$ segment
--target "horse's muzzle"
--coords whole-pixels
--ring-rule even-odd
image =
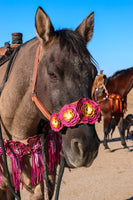
[[[82,132],[81,130],[80,137],[77,137],[80,135],[76,135],[77,132],[74,134],[77,136],[70,138],[67,141],[67,146],[66,143],[64,141],[66,141],[66,139],[64,140],[63,141],[63,149],[62,154],[63,152],[67,165],[67,167],[73,168],[82,167],[87,167],[91,166],[91,165],[96,157],[97,156],[99,147],[100,141],[96,134],[95,129],[91,128],[91,134],[85,134],[84,131],[84,127]],[[94,131],[92,134],[92,130]],[[71,133],[70,133],[70,134],[74,135]],[[68,134],[67,136],[69,137]],[[82,130],[82,127],[81,128]]]

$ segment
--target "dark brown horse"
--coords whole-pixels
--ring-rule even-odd
[[[104,137],[103,144],[105,148],[105,149],[109,149],[109,147],[107,143],[107,137],[109,133],[111,130],[111,126],[112,120],[116,119],[115,120],[115,125],[119,125],[118,126],[120,132],[121,140],[121,144],[125,147],[123,148],[127,148],[127,146],[125,140],[125,135],[123,131],[119,128],[123,118],[126,107],[126,101],[128,93],[129,93],[133,86],[133,67],[127,69],[116,72],[115,74],[107,79],[107,77],[103,74],[100,75],[95,79],[92,91],[92,98],[96,100],[99,103],[103,117],[104,129]],[[112,102],[112,109],[111,106],[111,100]],[[113,97],[117,97],[113,99],[112,100]],[[114,119],[111,118],[113,117]]]
[[[37,108],[32,101],[32,90],[34,75],[34,69],[36,53],[39,43],[40,47],[36,86],[37,97],[42,103],[50,114],[54,113],[58,113],[64,104],[69,104],[81,98],[91,98],[91,90],[93,82],[97,73],[96,67],[94,66],[92,57],[88,51],[86,45],[90,41],[93,34],[94,18],[94,13],[89,14],[75,31],[66,29],[55,31],[53,26],[47,14],[40,8],[38,8],[35,19],[35,24],[37,37],[27,42],[21,46],[17,54],[13,60],[7,81],[1,94],[0,101],[1,130],[4,140],[20,141],[36,135],[41,118],[45,121],[48,121]],[[65,128],[65,133],[62,138],[63,146],[62,154],[63,154],[69,167],[75,167],[90,166],[96,157],[98,152],[99,142],[94,125],[85,124],[81,124],[71,128]],[[44,199],[44,183],[42,182],[35,186],[32,186],[31,177],[31,156],[27,156],[23,158],[23,188],[20,192],[21,200],[40,200]],[[12,194],[9,189],[5,174],[3,163],[3,158],[1,158],[2,181],[2,185],[0,185],[0,199],[8,200],[14,199]],[[6,70],[7,62],[0,69],[0,77],[2,82],[4,71]],[[55,180],[55,177],[50,179],[53,189],[49,197],[51,200],[54,190]],[[8,159],[8,163],[12,181],[12,176],[10,159]]]

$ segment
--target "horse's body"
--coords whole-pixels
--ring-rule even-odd
[[[87,42],[91,39],[93,33],[94,19],[94,14],[92,13],[87,17],[85,19],[75,31],[65,30],[55,31],[46,13],[40,8],[39,8],[36,14],[35,23],[36,27],[37,37],[22,45],[15,58],[13,61],[9,75],[8,80],[5,85],[0,98],[0,105],[1,127],[3,138],[8,140],[19,141],[26,139],[37,134],[38,126],[41,119],[47,120],[37,108],[32,101],[32,88],[34,76],[34,66],[37,47],[40,43],[40,49],[38,65],[36,88],[38,98],[51,114],[60,110],[63,105],[72,103],[80,98],[91,98],[91,90],[94,79],[97,73],[97,71],[91,60],[91,57],[86,47]],[[69,167],[90,166],[97,154],[99,145],[99,140],[96,133],[94,125],[82,124],[72,128],[67,128],[62,138],[63,146],[63,154]],[[23,158],[23,190],[20,190],[20,195],[22,200],[40,200],[44,199],[44,187],[43,182],[33,187],[31,183],[31,158],[29,156]],[[8,200],[13,198],[13,197],[9,189],[4,170],[3,159],[1,159],[2,169],[2,184],[0,187],[0,199]],[[5,63],[0,70],[0,78],[3,78],[2,75],[8,63]],[[53,190],[50,196],[50,199],[53,193],[55,181],[55,173],[54,178],[50,179],[53,186]],[[10,159],[8,159],[9,170],[11,175],[11,166]]]
[[[107,79],[106,78],[104,75],[104,79],[102,75],[102,77],[106,82],[106,89],[103,87],[102,86],[103,82],[101,85],[101,89],[100,87],[97,91],[97,100],[99,103],[103,117],[104,129],[104,139],[103,143],[105,147],[105,149],[108,149],[107,138],[108,135],[111,130],[111,125],[112,117],[114,117],[115,121],[115,125],[118,125],[118,129],[120,125],[124,114],[124,109],[121,113],[120,110],[116,111],[111,110],[110,106],[110,102],[109,95],[112,94],[116,94],[120,95],[126,102],[127,96],[128,92],[129,93],[133,86],[133,67],[132,67],[125,70],[122,70],[117,72],[112,76]],[[119,129],[120,131],[121,138],[121,142],[125,149],[127,146],[125,140],[124,132]],[[104,90],[108,90],[106,91]]]

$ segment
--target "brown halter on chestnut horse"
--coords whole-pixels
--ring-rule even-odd
[[[0,82],[1,86],[0,107],[0,115],[1,137],[0,158],[0,199],[9,200],[15,200],[12,191],[17,199],[25,200],[26,197],[29,200],[43,200],[52,199],[55,187],[56,173],[56,168],[59,161],[58,156],[60,152],[60,147],[59,134],[62,139],[62,148],[61,155],[65,161],[66,166],[72,168],[83,167],[81,166],[89,167],[93,162],[97,155],[100,142],[95,129],[95,123],[98,119],[100,112],[100,108],[95,102],[91,100],[91,91],[93,82],[97,74],[97,70],[94,64],[93,59],[87,48],[87,44],[91,39],[93,34],[94,20],[94,14],[93,12],[85,18],[81,24],[74,31],[69,29],[55,30],[47,14],[39,7],[36,13],[35,22],[37,37],[32,39],[19,47],[14,51],[9,62],[2,60],[3,64],[0,68]],[[4,161],[6,160],[3,155],[7,156],[7,161],[9,172],[5,171]],[[15,189],[10,191],[6,175]],[[46,187],[45,179],[50,186],[51,190]],[[46,180],[43,171],[47,170],[47,175]],[[50,120],[51,129],[47,126]],[[42,155],[45,149],[46,158]],[[45,148],[43,148],[43,142],[45,138]],[[1,151],[5,148],[6,155]],[[43,166],[43,157],[45,161],[46,165]],[[40,139],[40,132],[41,134],[43,139]],[[16,193],[20,193],[18,197]],[[8,73],[5,73],[6,69]]]
[[[100,105],[102,116],[103,114],[104,132],[104,137],[103,144],[105,148],[105,149],[109,149],[109,147],[107,143],[107,137],[111,129],[111,123],[112,117],[115,118],[115,119],[119,129],[121,138],[121,144],[125,147],[123,148],[127,148],[127,145],[126,145],[124,132],[119,127],[122,121],[127,106],[127,96],[133,86],[133,67],[127,69],[116,72],[115,74],[107,79],[107,77],[103,74],[99,74],[101,75],[97,76],[94,82],[92,92],[92,99],[94,99]]]

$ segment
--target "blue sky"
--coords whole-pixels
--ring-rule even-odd
[[[133,66],[133,0],[0,0],[0,47],[3,46],[6,41],[11,41],[11,34],[14,32],[23,32],[23,42],[32,39],[35,35],[35,25],[34,27],[35,14],[38,7],[41,6],[49,16],[55,28],[55,29],[68,28],[75,29],[90,12],[94,11],[95,15],[95,24],[93,37],[91,41],[88,45],[88,49],[92,55],[99,64],[99,69],[104,70],[104,73],[108,76],[112,75],[116,71],[128,68]]]

